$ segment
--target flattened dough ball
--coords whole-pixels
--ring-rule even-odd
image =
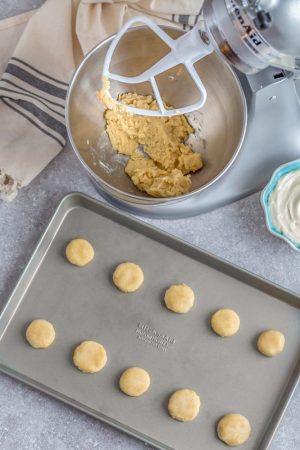
[[[231,309],[220,309],[212,315],[211,320],[211,326],[215,333],[222,337],[227,337],[232,336],[237,333],[240,327],[240,319],[237,313]]]
[[[144,280],[144,275],[141,267],[134,263],[130,262],[125,262],[118,265],[113,274],[113,281],[116,286],[123,292],[128,293],[133,292],[139,289],[142,284]]]
[[[217,433],[220,440],[224,442],[229,446],[237,446],[242,444],[246,442],[250,436],[251,432],[251,427],[249,422],[247,418],[240,414],[233,413],[231,414],[227,414],[218,422],[217,429]]]
[[[285,343],[285,339],[284,335],[280,331],[272,330],[268,330],[261,333],[257,341],[257,347],[260,352],[264,355],[270,357],[275,356],[282,352],[284,348]]]
[[[26,338],[30,345],[35,348],[46,348],[50,346],[53,342],[55,338],[55,330],[52,324],[45,320],[40,319],[36,319],[31,322],[26,331]]]
[[[84,239],[79,238],[73,240],[69,242],[66,248],[66,257],[71,264],[81,267],[85,266],[93,260],[94,256],[94,250],[92,246],[88,241]]]
[[[192,390],[188,389],[181,389],[174,392],[169,399],[168,406],[168,410],[171,417],[177,420],[184,422],[190,421],[194,420],[197,416],[199,412],[200,406],[200,399],[196,392]]]
[[[92,373],[99,372],[106,364],[107,360],[107,356],[105,348],[99,343],[94,341],[84,341],[76,347],[73,354],[73,362],[76,367],[83,372],[88,373]]]
[[[164,299],[167,308],[177,313],[185,313],[189,311],[193,306],[195,297],[192,289],[188,286],[184,284],[176,284],[178,285],[173,285],[169,287],[166,291]]]
[[[136,367],[132,367],[125,370],[122,374],[120,378],[119,384],[120,388],[123,392],[129,396],[133,396],[135,397],[140,396],[148,390],[150,386],[150,377],[147,371],[141,368]]]

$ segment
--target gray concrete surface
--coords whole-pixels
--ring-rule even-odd
[[[155,225],[236,264],[300,294],[300,254],[296,254],[284,243],[269,234],[266,229],[262,212],[259,202],[259,193],[241,201],[207,214],[190,219],[170,221],[147,220]],[[0,375],[0,449],[5,450],[30,450],[34,449],[53,450],[86,449],[121,450],[136,450],[144,448],[144,444],[109,427],[4,375]],[[0,304],[2,308],[35,247],[39,238],[61,197],[72,190],[81,191],[99,199],[99,195],[83,172],[69,146],[50,164],[30,186],[22,190],[16,199],[10,204],[0,203]],[[298,387],[269,450],[300,450],[300,387]],[[37,5],[40,1],[18,1],[0,0],[0,17],[11,15]]]

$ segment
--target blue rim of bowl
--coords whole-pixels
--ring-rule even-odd
[[[293,241],[275,227],[272,222],[272,217],[269,206],[269,199],[271,194],[275,189],[280,179],[284,176],[289,173],[300,169],[300,159],[298,159],[285,164],[280,166],[274,171],[272,176],[270,180],[262,192],[261,197],[261,202],[265,215],[267,227],[270,233],[280,238],[285,241],[296,251],[300,252],[300,244],[298,244]]]

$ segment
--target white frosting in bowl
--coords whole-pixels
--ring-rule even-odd
[[[281,177],[276,187],[269,197],[269,206],[272,219],[272,223],[275,228],[295,243],[300,245],[300,168]]]

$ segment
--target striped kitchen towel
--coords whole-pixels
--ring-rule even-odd
[[[202,1],[196,0],[132,0],[127,2],[116,0],[47,0],[43,6],[36,11],[0,21],[0,189],[0,199],[11,200],[16,196],[18,189],[28,184],[61,150],[65,146],[67,138],[64,117],[65,100],[69,81],[76,67],[88,51],[109,35],[115,33],[126,20],[133,16],[142,14],[150,16],[159,23],[174,23],[184,29],[190,29],[199,19]]]

